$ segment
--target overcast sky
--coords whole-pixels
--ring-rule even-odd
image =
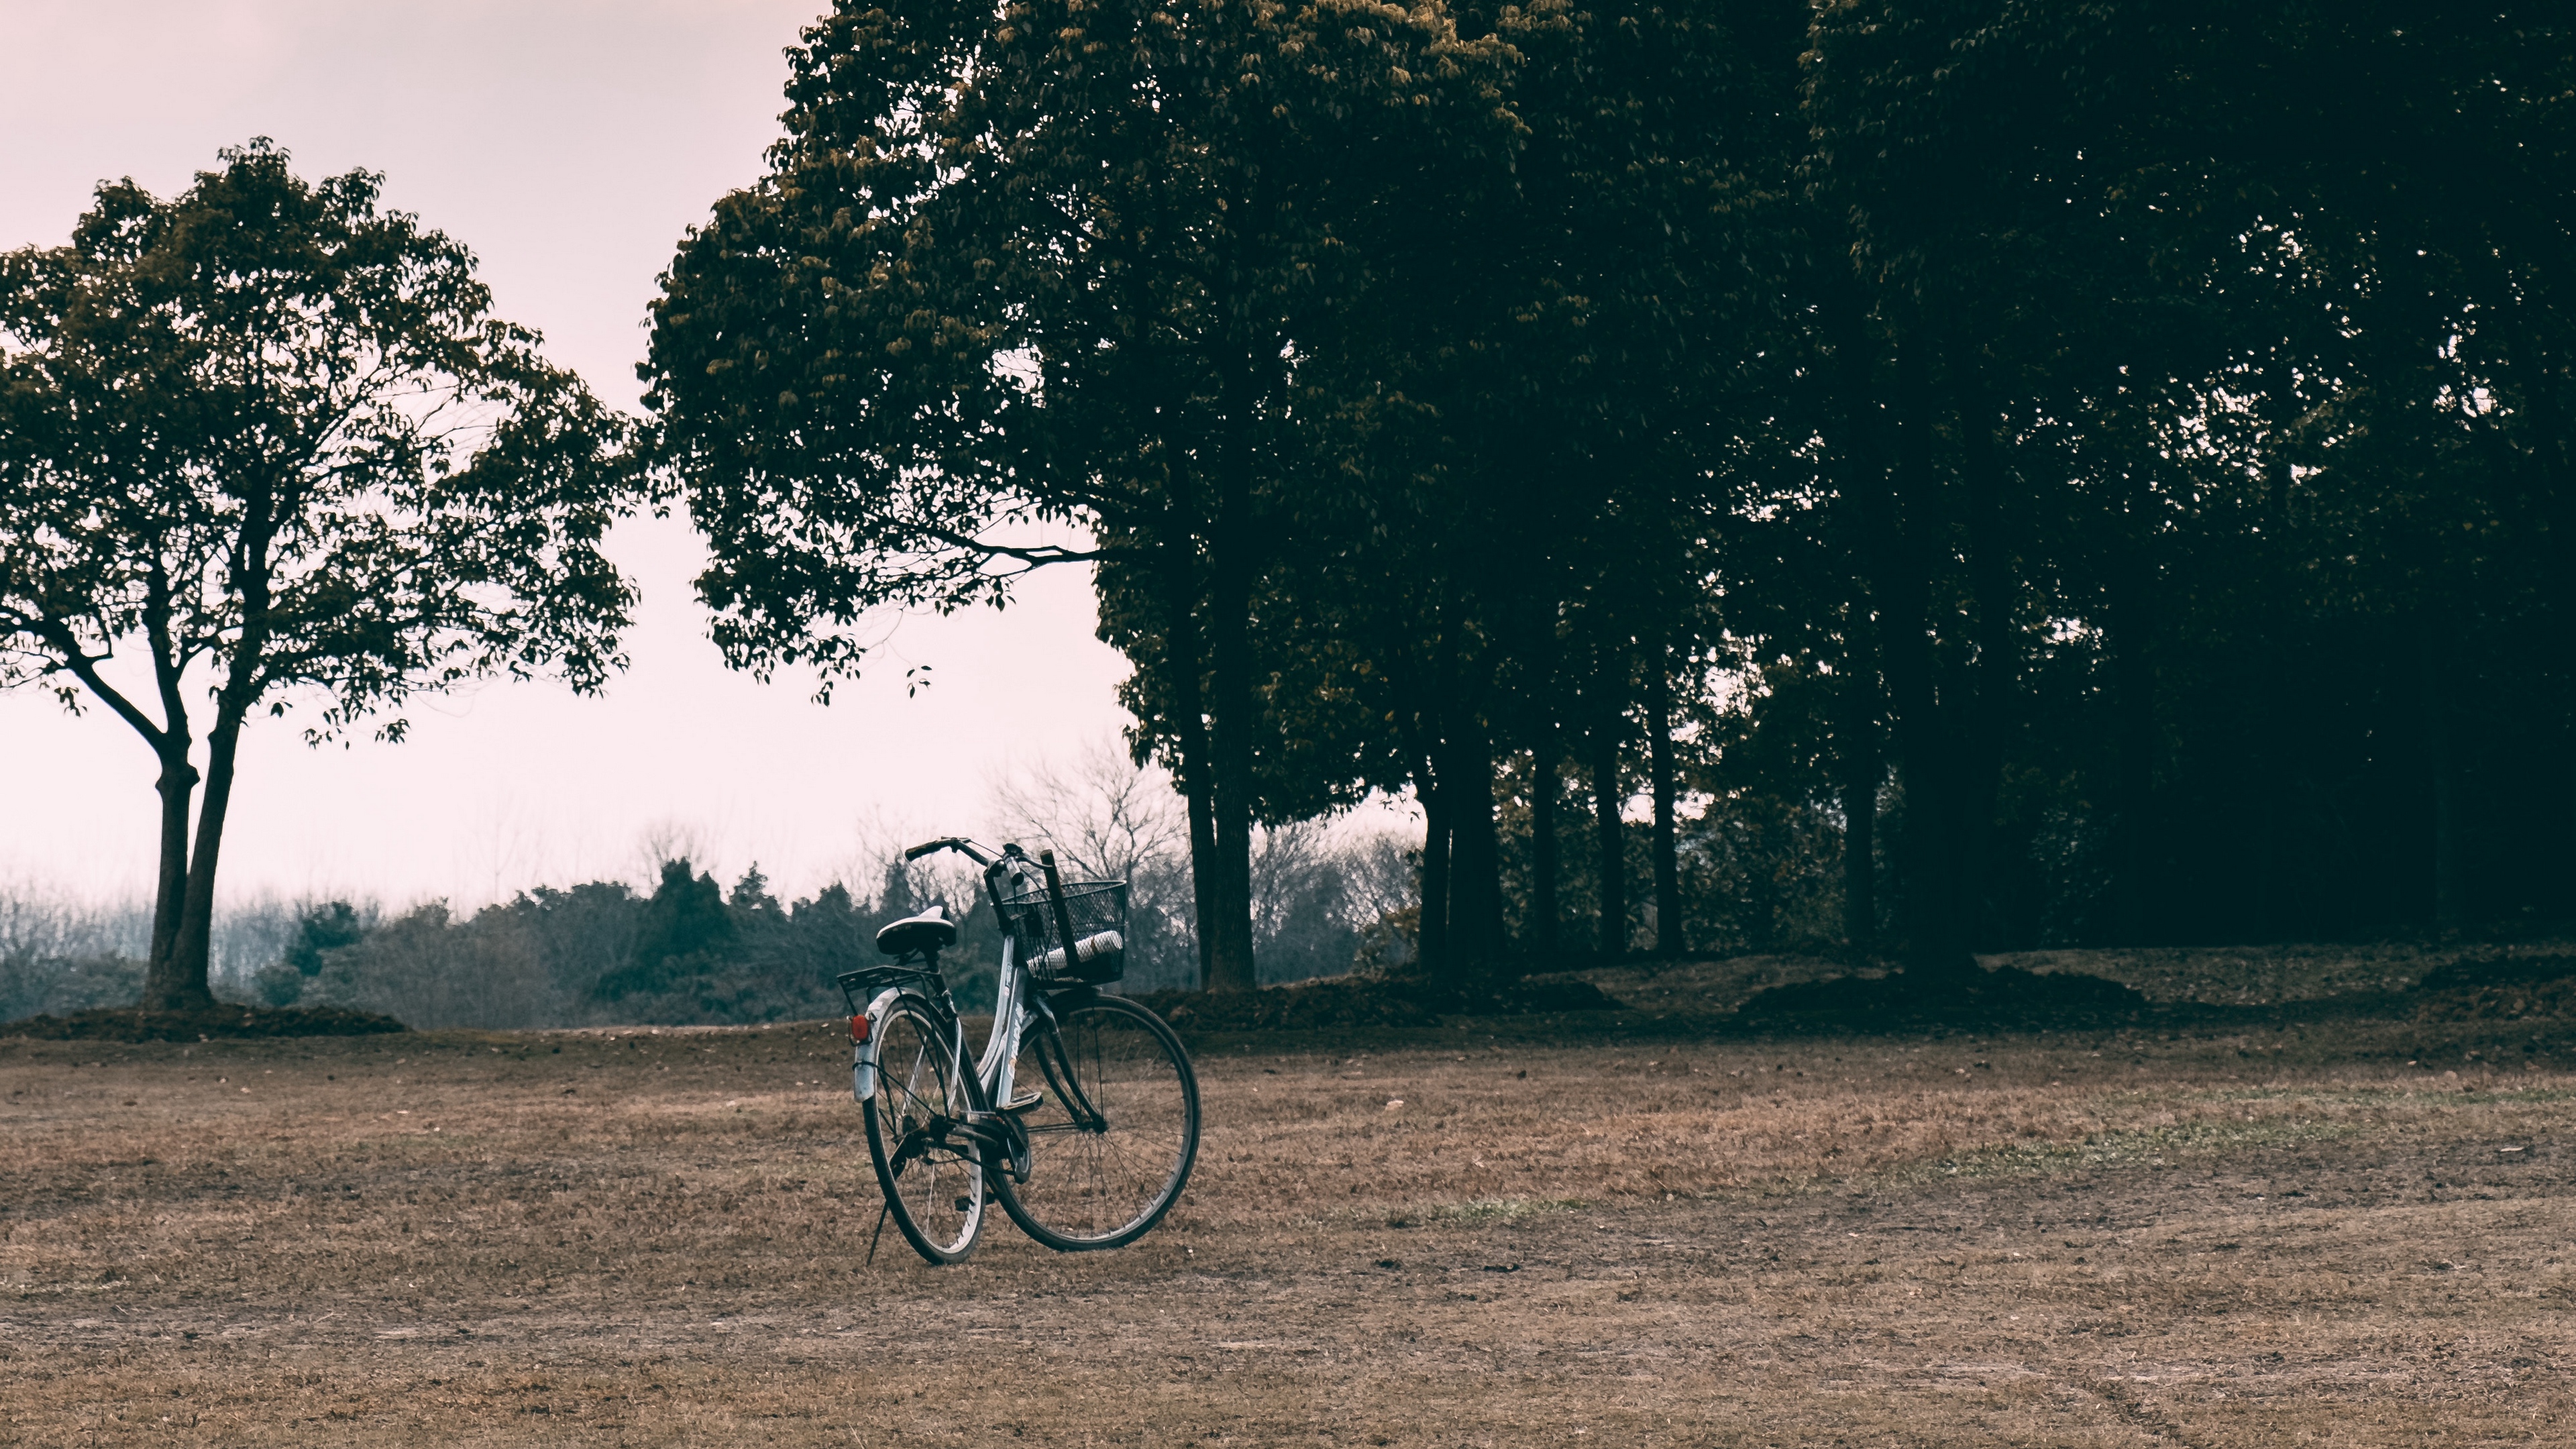
[[[225,146],[265,134],[286,147],[307,179],[362,166],[385,174],[387,199],[477,252],[501,316],[542,329],[550,352],[619,406],[634,407],[646,301],[679,236],[724,190],[751,182],[776,131],[786,47],[823,0],[368,0],[5,0],[0,28],[0,248],[63,242],[99,179],[129,175],[159,195],[176,193]],[[1113,695],[1125,663],[1096,639],[1087,577],[1057,569],[1004,614],[900,621],[880,666],[821,708],[805,679],[763,685],[722,668],[689,585],[702,553],[685,521],[626,525],[610,550],[644,589],[629,671],[596,700],[541,682],[413,703],[407,743],[308,750],[290,719],[250,726],[222,862],[227,895],[363,893],[396,905],[438,895],[468,907],[538,882],[640,875],[648,839],[691,840],[728,879],[754,860],[793,890],[876,868],[861,855],[885,833],[980,828],[991,775],[1113,736],[1126,720]],[[24,689],[0,696],[0,873],[95,893],[139,891],[150,877],[155,765],[141,739],[101,710],[76,719]],[[910,664],[932,665],[933,688],[907,699],[902,675]]]

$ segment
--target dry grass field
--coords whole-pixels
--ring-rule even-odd
[[[2326,1446],[2569,1443],[2576,1355],[2576,1077],[2558,1039],[2315,1012],[2100,1031],[1762,1039],[1683,1031],[1651,1011],[1335,1037],[1200,1042],[1209,1125],[1194,1186],[1169,1222],[1134,1249],[1072,1258],[1040,1251],[997,1217],[972,1263],[932,1270],[894,1235],[866,1262],[877,1207],[839,1042],[822,1027],[424,1036],[171,1046],[0,1041],[0,1444],[836,1445],[985,1444]]]

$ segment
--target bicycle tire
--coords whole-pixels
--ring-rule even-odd
[[[1199,1140],[1200,1106],[1194,1070],[1176,1034],[1153,1012],[1124,998],[1091,994],[1057,1004],[1055,1029],[1036,1028],[1021,1047],[1019,1086],[1043,1088],[1040,1101],[1016,1115],[1027,1135],[1031,1161],[1025,1182],[998,1168],[991,1173],[993,1192],[1011,1219],[1034,1240],[1057,1251],[1094,1251],[1130,1244],[1157,1224],[1186,1189]],[[1091,1125],[1078,1121],[1064,1099],[1068,1079],[1098,1115]]]
[[[973,1253],[987,1201],[982,1155],[974,1140],[952,1132],[949,1124],[964,1124],[974,1101],[953,1050],[955,1038],[925,999],[906,995],[891,1006],[877,1024],[878,1089],[867,1105],[866,1132],[871,1159],[890,1215],[907,1241],[924,1259],[936,1265],[954,1264]]]

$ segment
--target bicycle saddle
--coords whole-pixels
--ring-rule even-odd
[[[954,945],[958,937],[957,925],[945,918],[944,906],[935,904],[918,914],[894,921],[879,930],[875,942],[882,954],[900,956],[916,952],[934,952]]]

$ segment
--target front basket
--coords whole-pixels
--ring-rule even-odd
[[[1128,931],[1126,882],[1065,882],[1062,887],[1063,901],[1072,932],[1071,942],[1066,941],[1051,898],[1042,887],[1003,903],[1018,958],[1038,981],[1051,984],[1108,984],[1122,979]]]

